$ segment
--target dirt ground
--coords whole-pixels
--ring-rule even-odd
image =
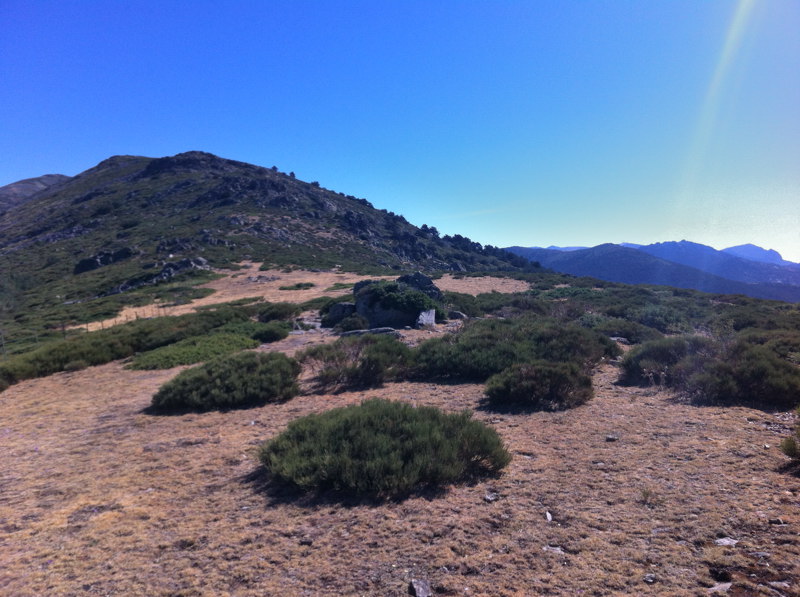
[[[173,306],[151,305],[140,307],[125,307],[117,317],[78,326],[90,332],[140,318],[168,315],[179,315],[192,312],[199,307],[253,297],[257,297],[270,302],[288,302],[299,303],[323,296],[341,296],[351,292],[350,288],[334,289],[334,284],[349,284],[368,279],[396,279],[396,277],[367,276],[345,272],[312,272],[301,270],[286,272],[279,270],[259,270],[261,263],[245,263],[246,269],[234,271],[228,270],[217,270],[223,277],[199,286],[215,290],[213,294],[186,304]],[[530,287],[527,282],[510,279],[493,277],[475,278],[456,278],[448,274],[435,281],[440,289],[477,295],[481,293],[494,291],[507,293],[525,291]],[[281,287],[293,286],[300,283],[312,283],[313,287],[301,290],[281,290]]]
[[[182,370],[128,371],[119,362],[21,383],[0,394],[0,595],[285,596],[406,596],[411,579],[427,579],[436,595],[800,595],[800,479],[783,470],[787,461],[777,445],[793,423],[792,415],[747,409],[689,406],[660,389],[616,386],[616,364],[604,362],[594,373],[596,397],[585,406],[563,413],[494,414],[481,408],[482,386],[399,383],[364,392],[301,395],[288,402],[246,410],[158,417],[142,412],[159,386]],[[469,409],[500,433],[514,457],[500,478],[384,504],[341,502],[330,496],[314,500],[271,486],[260,473],[254,450],[300,416],[369,398],[382,397],[455,411]],[[331,338],[325,332],[310,331],[261,348],[289,352]]]

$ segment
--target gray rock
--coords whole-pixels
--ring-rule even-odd
[[[402,336],[398,331],[393,328],[389,327],[381,327],[379,328],[373,328],[365,330],[355,330],[344,332],[338,335],[343,337],[350,336],[358,336],[368,334],[388,334],[398,338]]]
[[[435,325],[435,317],[436,313],[435,309],[432,309],[420,312],[416,322],[416,326],[419,327],[431,326]]]
[[[459,320],[463,320],[468,319],[468,317],[465,313],[455,310],[453,310],[448,312],[448,318],[450,319]]]
[[[615,442],[619,440],[619,436],[616,434],[610,434],[605,437],[605,441],[608,442]]]
[[[409,594],[416,597],[431,597],[433,594],[430,583],[426,580],[422,579],[412,579],[409,584],[408,591]]]
[[[728,546],[732,547],[736,545],[739,541],[729,537],[723,537],[714,541],[715,544],[719,546]]]

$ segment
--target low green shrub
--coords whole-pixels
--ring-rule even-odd
[[[280,353],[269,353],[243,352],[237,354],[216,359],[204,365],[186,370],[162,386],[152,398],[152,408],[156,411],[204,411],[218,409],[222,410],[260,406],[267,403],[288,400],[299,393],[297,381],[301,366],[294,360]]]
[[[762,346],[754,346],[739,342],[720,354],[718,358],[694,368],[696,370],[684,381],[684,390],[699,400],[725,404],[739,404],[766,408],[787,409],[795,407],[800,403],[800,369],[784,360]]]
[[[448,378],[464,380],[483,381],[515,364],[540,360],[559,362],[572,362],[584,369],[590,368],[603,357],[615,357],[621,352],[617,345],[602,334],[573,325],[561,325],[551,320],[526,317],[510,319],[490,319],[467,322],[460,332],[424,342],[415,350],[414,375],[422,379]]]
[[[437,487],[499,472],[510,462],[511,457],[495,430],[471,418],[470,413],[448,414],[431,407],[414,407],[408,404],[372,399],[357,405],[334,409],[321,414],[310,415],[291,422],[285,431],[261,447],[259,457],[264,466],[274,478],[308,491],[332,490],[379,498],[401,497],[426,486]]]
[[[562,410],[575,407],[585,403],[593,397],[592,379],[582,372],[579,367],[572,363],[556,363],[544,361],[516,364],[488,379],[485,391],[490,407],[518,407],[536,410]]]
[[[411,351],[407,346],[393,337],[387,335],[363,334],[365,335],[340,338],[333,343],[314,346],[298,355],[298,361],[310,365],[316,372],[316,380],[321,389],[336,389],[377,387],[388,381],[402,378],[406,376],[411,357]]]
[[[261,343],[272,343],[286,338],[289,334],[289,326],[284,322],[273,321],[269,323],[261,325],[258,329],[253,332],[250,337]]]
[[[284,302],[279,302],[275,303],[267,303],[259,308],[257,315],[257,319],[261,322],[265,323],[277,320],[286,320],[295,317],[300,313],[300,309],[297,304]]]
[[[138,352],[146,352],[190,337],[201,336],[221,326],[235,322],[247,322],[248,316],[240,310],[229,306],[216,309],[178,316],[139,320],[105,329],[45,344],[35,350],[10,358],[0,366],[0,376],[10,384],[25,379],[45,376],[64,370],[71,363],[82,361],[89,367],[132,356]]]
[[[258,341],[242,335],[227,333],[215,333],[210,335],[188,338],[169,345],[136,355],[128,366],[129,369],[142,370],[168,369],[176,366],[193,364],[210,360],[225,355],[258,346]]]
[[[711,339],[698,336],[681,336],[665,338],[644,343],[628,352],[622,362],[622,382],[633,384],[653,382],[655,374],[664,372],[667,385],[677,385],[686,374],[678,375],[674,367],[688,355],[692,355],[704,359],[709,358],[716,354],[718,350],[716,343]],[[682,368],[685,372],[686,367],[685,363]]]
[[[611,337],[622,337],[635,344],[662,338],[663,334],[654,328],[646,326],[637,322],[627,320],[622,318],[612,317],[596,314],[586,314],[580,318],[578,322],[581,326],[596,330],[606,336]]]
[[[338,322],[334,327],[335,330],[341,332],[369,329],[369,323],[367,319],[355,313]]]
[[[311,282],[300,282],[292,285],[280,286],[279,290],[287,291],[298,290],[303,290],[313,288],[315,284]]]
[[[728,404],[739,404],[757,407],[782,409],[794,407],[800,402],[800,369],[764,346],[750,344],[742,340],[723,343],[696,336],[684,336],[664,339],[646,343],[630,351],[623,361],[623,380],[632,383],[652,382],[657,378],[695,401]]]

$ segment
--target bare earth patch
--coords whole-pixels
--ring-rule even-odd
[[[500,414],[477,410],[476,417],[497,428],[515,457],[500,479],[452,488],[444,496],[421,496],[382,505],[313,500],[263,488],[253,450],[299,416],[376,396],[437,406],[450,411],[479,408],[483,386],[398,383],[367,392],[300,396],[286,403],[241,411],[158,417],[141,413],[158,387],[180,371],[128,371],[115,364],[23,382],[0,394],[2,473],[0,480],[0,595],[405,595],[410,578],[427,578],[440,595],[620,594],[706,595],[713,586],[733,581],[732,595],[797,595],[800,581],[800,489],[797,478],[778,471],[785,461],[776,444],[788,428],[782,417],[744,408],[699,408],[678,403],[664,390],[614,386],[617,368],[606,363],[595,373],[596,397],[589,404],[566,413]],[[734,545],[716,545],[724,537],[737,541]]]
[[[367,276],[345,272],[314,272],[302,270],[287,272],[280,270],[259,271],[260,263],[253,263],[246,269],[236,271],[226,270],[217,270],[224,277],[199,286],[214,289],[214,293],[186,304],[172,306],[150,305],[142,307],[125,307],[117,317],[78,326],[93,331],[141,318],[169,315],[179,315],[195,311],[199,307],[255,297],[271,302],[287,302],[300,303],[323,296],[338,297],[352,292],[349,288],[334,289],[335,285],[353,284],[365,279],[396,279],[396,276]],[[523,291],[529,288],[528,283],[510,279],[490,277],[457,279],[449,274],[434,282],[442,289],[477,295],[481,293],[494,291],[508,293]],[[300,290],[281,290],[281,288],[309,282],[313,284],[311,288]]]

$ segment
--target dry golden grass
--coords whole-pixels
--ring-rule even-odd
[[[792,422],[788,416],[741,408],[699,408],[679,403],[660,389],[616,387],[617,367],[605,363],[595,372],[596,399],[571,412],[512,414],[479,410],[483,386],[398,383],[366,392],[300,396],[288,402],[248,410],[156,417],[142,412],[159,386],[180,371],[128,371],[118,362],[21,383],[0,394],[0,455],[0,596],[67,595],[230,596],[297,595],[406,595],[410,578],[426,578],[441,595],[708,595],[712,587],[731,578],[730,595],[797,595],[800,584],[800,482],[780,469],[786,460],[776,446]],[[331,499],[308,499],[264,485],[253,453],[258,444],[280,432],[294,418],[375,396],[456,410],[468,408],[500,433],[515,457],[501,478],[451,489],[443,496],[425,495],[383,504],[341,503]],[[310,332],[263,348],[290,351],[331,338],[326,333]],[[715,545],[722,536],[739,540],[733,547]]]

